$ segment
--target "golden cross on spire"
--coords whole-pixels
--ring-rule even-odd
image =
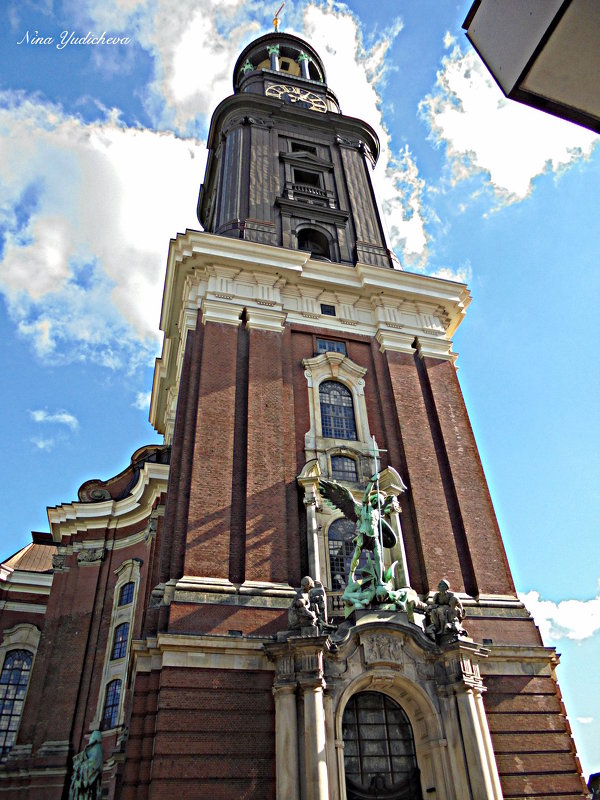
[[[275,31],[276,32],[280,31],[279,30],[280,21],[279,16],[286,2],[282,2],[273,19],[273,23]]]

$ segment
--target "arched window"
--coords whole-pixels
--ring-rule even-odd
[[[119,625],[115,628],[115,631],[111,656],[111,660],[114,660],[122,658],[126,655],[129,630],[129,623],[126,622]]]
[[[376,692],[362,692],[351,697],[344,711],[343,720],[344,761],[347,795],[347,800],[366,800],[370,798],[385,798],[389,800],[422,800],[422,795],[411,724],[402,707],[386,695]]]
[[[355,533],[355,523],[345,518],[340,518],[332,522],[328,530],[328,544],[331,584],[331,590],[336,591],[343,591],[348,582],[348,573],[355,547],[353,540]]]
[[[352,395],[348,388],[336,381],[325,381],[319,385],[322,437],[350,440],[357,441],[357,436]]]
[[[33,659],[33,655],[29,650],[10,650],[6,655],[0,678],[0,754],[5,755],[15,742],[24,704]]]
[[[122,586],[119,597],[118,606],[122,606],[127,605],[132,602],[133,598],[135,585],[134,582],[129,582]]]
[[[116,726],[117,723],[121,688],[122,683],[120,679],[114,679],[107,685],[106,690],[104,708],[101,723],[101,730],[107,730]]]
[[[305,228],[298,233],[298,249],[304,251],[310,252],[313,258],[331,260],[331,254],[329,242],[326,236],[321,232],[315,229]]]

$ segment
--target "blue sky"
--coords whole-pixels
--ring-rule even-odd
[[[455,338],[460,378],[518,588],[551,645],[564,655],[558,674],[585,774],[600,770],[600,576],[595,539],[600,508],[598,383],[593,326],[599,292],[597,216],[600,205],[600,149],[593,133],[505,100],[467,43],[460,26],[471,3],[433,0],[350,0],[347,4],[297,0],[284,8],[283,27],[309,39],[325,60],[329,82],[346,113],[364,118],[378,130],[383,150],[375,179],[393,244],[406,269],[467,280],[474,299]],[[206,159],[205,138],[212,109],[231,89],[231,72],[238,53],[247,42],[268,30],[276,4],[236,0],[81,0],[5,0],[0,11],[0,362],[3,377],[0,404],[3,422],[3,553],[6,557],[30,540],[30,530],[47,530],[46,506],[74,499],[83,480],[109,477],[124,468],[136,447],[158,439],[146,419],[153,360],[159,351],[158,321],[169,237],[198,225],[194,209]],[[62,32],[122,37],[119,45],[59,45]],[[34,37],[53,37],[53,43],[33,44]]]

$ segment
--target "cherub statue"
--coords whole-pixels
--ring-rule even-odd
[[[69,800],[100,800],[102,793],[102,769],[103,765],[102,736],[99,731],[93,731],[88,743],[82,751],[73,757],[73,770],[69,792]]]
[[[300,630],[304,628],[310,628],[313,634],[336,630],[337,626],[329,623],[327,616],[327,601],[325,591],[321,583],[313,580],[310,576],[305,576],[302,580],[300,589],[292,602],[288,611],[288,630]]]
[[[317,615],[317,625],[321,633],[328,631],[333,631],[337,629],[337,625],[331,624],[328,620],[327,599],[324,587],[320,581],[314,581],[314,585],[309,592],[309,597],[311,608]]]
[[[464,608],[460,600],[450,589],[447,579],[442,579],[438,585],[438,592],[429,600],[426,615],[426,624],[425,633],[433,639],[446,635],[467,635],[467,631],[462,627],[461,623],[465,615]]]
[[[288,630],[300,630],[303,628],[315,628],[315,634],[318,630],[317,624],[318,620],[316,611],[311,606],[310,591],[314,589],[314,581],[309,576],[305,576],[301,582],[301,587],[291,604],[288,611]]]

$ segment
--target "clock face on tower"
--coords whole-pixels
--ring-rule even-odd
[[[265,94],[287,102],[293,103],[305,108],[315,111],[323,112],[327,112],[327,106],[325,100],[315,93],[299,87],[282,84],[275,84],[267,87]]]

